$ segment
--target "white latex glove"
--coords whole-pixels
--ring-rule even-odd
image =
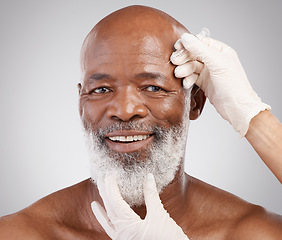
[[[270,110],[270,106],[263,103],[254,91],[249,83],[248,79],[235,51],[230,47],[223,43],[207,37],[200,39],[193,35],[186,33],[182,35],[181,39],[176,42],[175,47],[177,51],[171,55],[171,62],[176,65],[180,65],[175,68],[175,76],[179,78],[184,78],[183,82],[184,88],[190,88],[194,83],[200,87],[221,116],[226,120],[230,122],[234,129],[240,133],[241,137],[245,136],[248,130],[251,119],[260,112],[266,109]],[[180,51],[181,55],[176,53]]]
[[[99,192],[104,202],[106,210],[97,202],[92,202],[92,210],[98,220],[110,238],[114,240],[183,240],[189,240],[182,230],[170,216],[165,209],[164,209],[158,194],[154,178],[152,174],[149,173],[144,183],[144,197],[147,210],[147,215],[143,221],[130,207],[123,199],[120,193],[116,180],[113,176],[106,177],[104,182],[98,182]]]

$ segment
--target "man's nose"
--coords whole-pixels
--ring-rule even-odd
[[[139,92],[129,87],[124,87],[119,91],[117,91],[108,108],[106,113],[108,118],[117,120],[128,121],[133,120],[134,118],[138,119],[139,118],[143,118],[148,115],[148,110],[144,103],[144,101]]]

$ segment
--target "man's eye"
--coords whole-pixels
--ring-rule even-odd
[[[147,89],[146,90],[150,92],[157,92],[165,90],[164,89],[160,87],[156,86],[149,86],[145,88]]]
[[[94,89],[89,93],[94,93],[101,94],[106,93],[110,91],[107,87],[101,87]]]

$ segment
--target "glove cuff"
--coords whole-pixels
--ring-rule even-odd
[[[253,117],[257,116],[259,113],[265,110],[271,110],[271,106],[266,104],[262,102],[254,108],[247,114],[246,121],[243,123],[238,125],[236,130],[236,125],[233,125],[234,129],[239,132],[241,138],[245,137],[248,131],[250,123]]]

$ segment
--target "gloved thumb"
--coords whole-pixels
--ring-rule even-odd
[[[111,222],[107,215],[106,211],[104,209],[99,203],[94,201],[91,205],[92,209],[93,212],[96,218],[100,224],[105,230],[108,235],[113,239],[115,231],[114,232],[114,227]]]
[[[156,212],[163,210],[163,206],[160,199],[157,189],[155,181],[153,174],[149,173],[146,178],[144,182],[144,187],[143,185],[144,190],[144,194],[145,202],[148,214],[149,215],[151,214],[149,213]]]

